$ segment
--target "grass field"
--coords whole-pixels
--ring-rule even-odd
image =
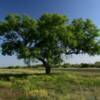
[[[0,100],[100,100],[100,73],[98,72],[84,71],[78,72],[80,71],[57,71],[53,71],[51,75],[45,75],[43,70],[29,69],[25,68],[27,69],[20,68],[22,69],[0,69]]]

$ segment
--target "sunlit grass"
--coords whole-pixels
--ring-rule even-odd
[[[84,72],[62,71],[57,73],[53,73],[50,75],[45,75],[43,70],[39,71],[41,70],[25,69],[0,69],[0,100],[5,100],[6,97],[6,100],[100,100],[100,73],[92,72]],[[20,76],[19,74],[20,72]],[[7,74],[8,73],[10,74]]]

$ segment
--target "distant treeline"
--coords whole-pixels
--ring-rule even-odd
[[[62,65],[63,68],[100,68],[100,62],[97,62],[93,64],[82,63],[80,64],[71,64],[67,63]]]
[[[93,64],[82,63],[80,64],[72,64],[66,63],[62,65],[53,65],[53,68],[100,68],[100,62],[97,62]],[[39,65],[27,66],[20,66],[16,65],[18,66],[12,66],[4,67],[0,67],[1,68],[5,68],[12,69],[15,68],[13,69],[17,68],[15,69],[20,68],[43,68],[43,65]]]

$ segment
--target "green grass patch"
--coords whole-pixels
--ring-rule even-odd
[[[1,69],[0,74],[0,100],[38,100],[100,100],[100,73],[92,72],[86,72],[68,71],[64,71],[53,73],[50,75],[46,75],[45,76],[44,71],[36,70],[33,71],[32,69],[13,69],[13,71],[9,69],[10,70],[6,69]],[[4,70],[4,72],[2,71]]]

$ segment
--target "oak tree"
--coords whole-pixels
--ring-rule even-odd
[[[18,58],[19,59],[24,59],[27,64],[28,64],[36,59],[42,62],[46,70],[46,74],[49,74],[51,69],[51,65],[53,64],[57,64],[62,62],[62,54],[68,55],[75,54],[84,54],[86,53],[90,55],[99,54],[100,52],[100,46],[97,38],[99,37],[99,32],[98,28],[94,25],[92,21],[88,19],[85,19],[85,20],[81,18],[79,19],[73,19],[73,20],[69,22],[68,18],[66,16],[58,14],[51,14],[45,13],[47,14],[43,14],[39,19],[35,19],[28,16],[22,16],[14,14],[9,15],[5,17],[5,19],[0,22],[0,38],[1,42],[0,43],[1,49],[1,53],[4,55],[11,55],[15,54]]]

